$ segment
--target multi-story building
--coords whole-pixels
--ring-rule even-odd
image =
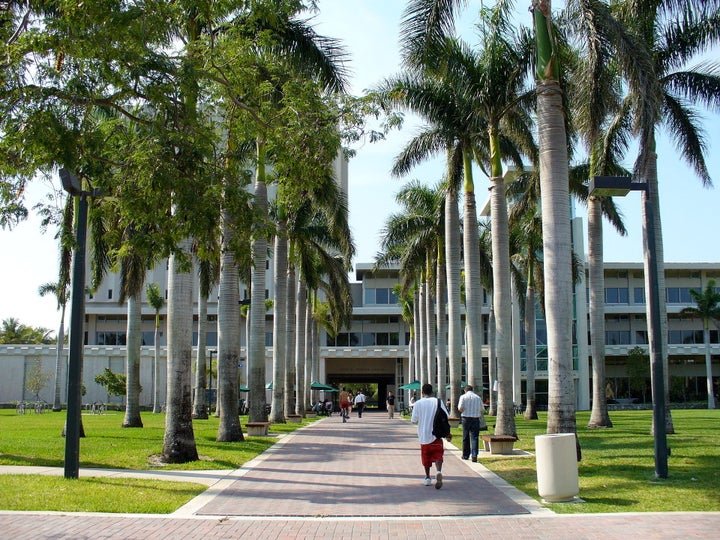
[[[319,381],[337,385],[356,382],[377,383],[379,397],[409,381],[409,325],[401,318],[401,310],[393,293],[393,287],[398,281],[398,267],[374,271],[371,263],[356,264],[355,281],[352,285],[354,305],[352,324],[333,338],[321,332]],[[720,263],[666,263],[666,290],[668,321],[668,351],[671,401],[705,400],[707,396],[702,321],[680,315],[681,309],[694,305],[689,293],[691,289],[703,289],[712,278],[720,284]],[[605,263],[606,376],[615,398],[643,397],[638,389],[631,393],[627,369],[628,355],[634,347],[647,348],[647,327],[643,267],[641,263]],[[84,383],[88,392],[84,401],[120,402],[122,398],[110,398],[93,378],[107,367],[116,372],[124,372],[125,354],[126,308],[115,301],[117,280],[111,275],[88,301],[85,328],[85,354]],[[0,347],[0,357],[7,368],[0,384],[0,403],[31,398],[22,384],[33,365],[41,359],[44,371],[54,373],[55,346],[6,345]],[[578,410],[590,408],[591,362],[588,351],[587,292],[581,290],[574,296],[585,301],[577,302],[575,378]],[[152,393],[151,371],[153,352],[154,311],[146,303],[143,307],[143,355],[141,363],[142,404],[150,404]],[[518,404],[524,401],[525,375],[524,342],[518,310],[514,309],[514,322],[515,400]],[[537,331],[538,347],[536,379],[538,404],[542,406],[547,401],[547,359],[545,326],[540,318]],[[709,332],[716,394],[720,383],[720,331],[716,328]],[[217,333],[211,322],[217,318],[217,293],[210,297],[208,309],[209,326],[207,346],[211,358],[217,345]],[[272,312],[266,320],[266,372],[269,383],[272,372]],[[149,281],[166,284],[166,267],[159,267],[151,273]],[[484,340],[487,344],[489,307],[487,293],[483,307]],[[53,384],[49,383],[40,396],[51,402]],[[484,349],[484,367],[485,386],[490,387],[492,382],[487,379],[487,345]],[[268,295],[272,294],[272,275],[268,267]],[[241,356],[245,355],[246,334],[243,328]],[[161,335],[162,355],[165,362],[165,332]],[[646,398],[649,399],[649,367]],[[162,310],[163,326],[166,313]]]

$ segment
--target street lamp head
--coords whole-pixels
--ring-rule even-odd
[[[608,196],[617,196],[624,197],[631,191],[639,190],[643,191],[647,190],[647,184],[643,182],[632,182],[631,177],[619,176],[596,176],[590,179],[588,187],[589,195]]]
[[[70,172],[64,168],[60,168],[59,174],[63,187],[66,192],[72,196],[78,196],[82,194],[82,192],[79,181],[76,175]]]

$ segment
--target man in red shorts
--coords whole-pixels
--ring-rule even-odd
[[[440,489],[443,483],[442,468],[444,451],[443,440],[432,435],[435,413],[439,405],[447,413],[445,405],[433,396],[432,385],[427,383],[422,385],[422,399],[415,402],[411,418],[412,423],[417,424],[418,437],[421,447],[421,460],[425,471],[424,486],[431,486],[430,469],[434,462],[436,469],[436,477],[435,488]],[[452,440],[450,435],[447,440]]]
[[[343,419],[343,423],[347,422],[349,418],[352,407],[352,399],[350,394],[344,387],[339,395],[339,403],[341,415]]]

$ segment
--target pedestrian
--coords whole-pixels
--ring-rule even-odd
[[[344,423],[349,419],[349,414],[352,407],[351,395],[344,387],[339,395],[339,403],[341,415]]]
[[[468,384],[464,390],[464,394],[459,398],[458,409],[461,413],[461,417],[463,432],[462,459],[466,460],[470,457],[473,462],[477,462],[479,433],[483,407],[482,400],[473,390],[473,386]]]
[[[444,404],[438,399],[433,397],[432,385],[426,383],[421,386],[422,398],[414,403],[412,410],[411,422],[417,425],[417,433],[421,448],[421,461],[425,471],[424,486],[433,485],[429,474],[433,463],[436,468],[436,475],[435,488],[440,489],[443,484],[442,468],[444,452],[443,440],[433,435],[434,416],[439,405],[447,415],[447,410]],[[451,441],[451,434],[446,440]]]
[[[366,403],[366,397],[360,389],[354,400],[354,403],[357,409],[358,418],[362,418],[362,414]]]
[[[393,393],[388,391],[388,395],[386,401],[386,405],[388,413],[388,417],[389,419],[393,419],[394,418],[395,406],[395,398]]]

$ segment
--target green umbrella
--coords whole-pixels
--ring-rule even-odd
[[[422,385],[419,381],[413,381],[413,382],[397,387],[401,390],[420,390]]]
[[[322,383],[318,381],[313,381],[310,386],[311,389],[316,390],[323,390],[330,391],[335,390],[332,386]]]
[[[272,390],[273,388],[273,384],[274,383],[270,382],[266,384],[265,388],[269,390]]]
[[[240,385],[239,387],[239,391],[242,392],[249,392],[249,387],[245,385]]]

